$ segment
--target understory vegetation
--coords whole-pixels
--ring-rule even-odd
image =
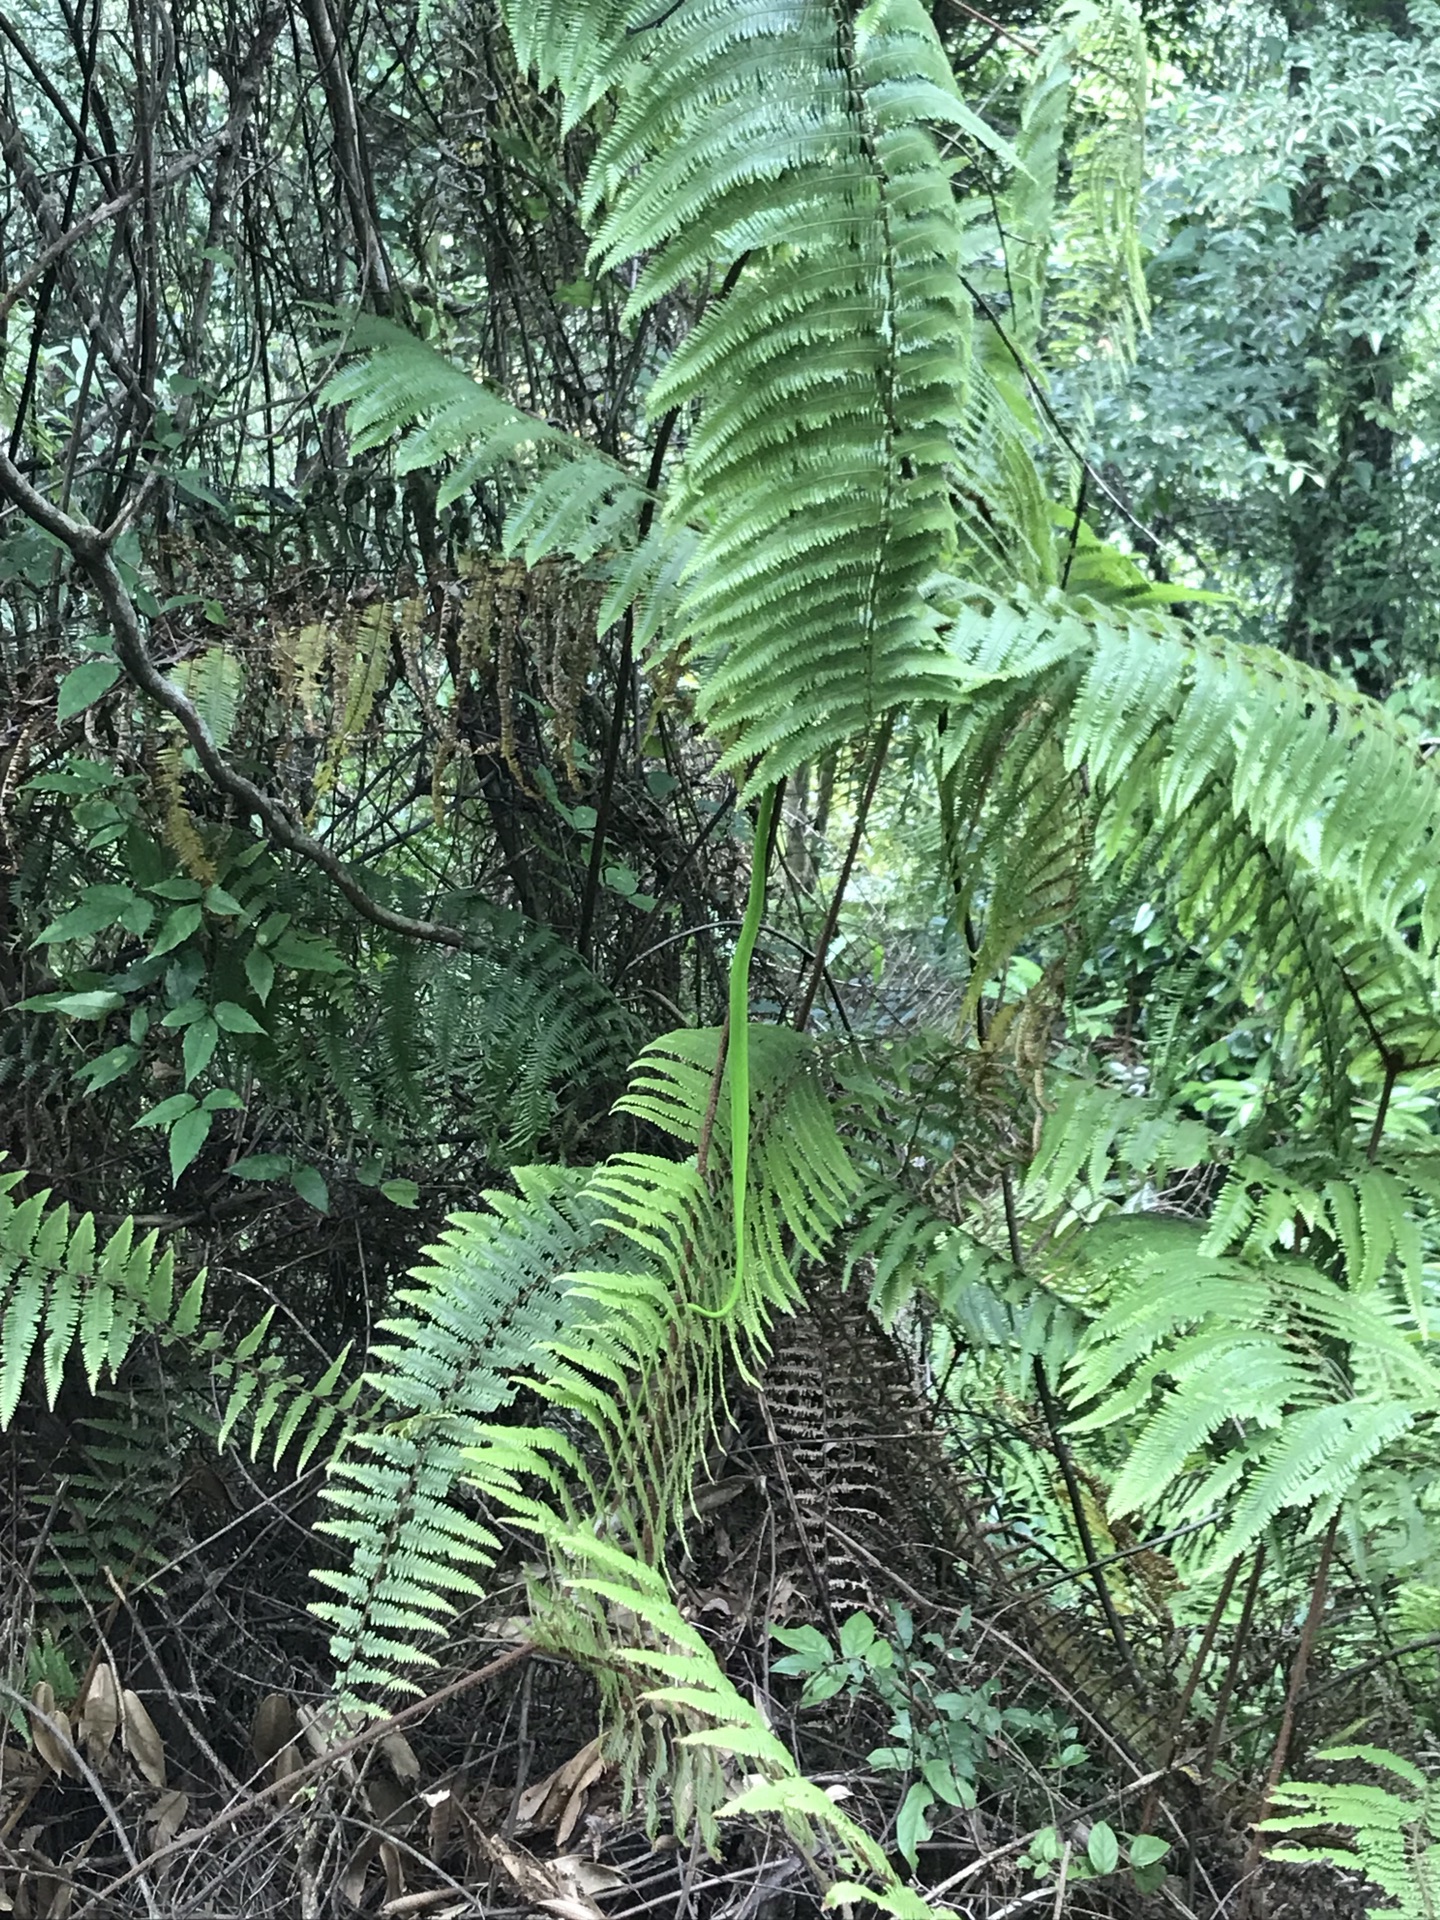
[[[742,1916],[1440,1916],[1440,777],[1440,420],[1431,224],[1440,201],[1440,10],[1428,0],[1156,0],[436,0],[21,0],[0,18],[0,1822],[0,1911],[45,1918],[397,1915]]]

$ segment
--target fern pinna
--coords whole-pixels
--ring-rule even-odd
[[[0,1428],[8,1426],[16,1411],[33,1355],[41,1355],[45,1396],[53,1404],[72,1353],[77,1351],[92,1390],[104,1376],[115,1377],[137,1340],[147,1335],[184,1339],[198,1328],[205,1287],[205,1273],[198,1273],[176,1299],[173,1250],[160,1250],[156,1231],[137,1238],[132,1221],[126,1220],[101,1244],[93,1216],[87,1213],[72,1222],[69,1206],[51,1203],[48,1189],[19,1201],[13,1196],[25,1177],[21,1172],[0,1173]]]
[[[140,1235],[127,1217],[101,1242],[92,1213],[77,1216],[44,1188],[21,1200],[14,1196],[27,1177],[17,1170],[0,1174],[0,1431],[11,1425],[38,1360],[40,1395],[53,1408],[72,1360],[77,1358],[91,1394],[116,1379],[141,1343],[152,1340],[192,1360],[209,1373],[220,1446],[237,1433],[246,1439],[253,1459],[268,1442],[275,1463],[295,1449],[301,1467],[329,1436],[333,1445],[353,1408],[360,1386],[358,1378],[342,1381],[349,1349],[339,1355],[313,1384],[291,1369],[269,1339],[274,1309],[238,1340],[229,1343],[218,1328],[203,1326],[207,1276],[203,1268],[177,1293],[174,1248],[161,1246],[157,1229]],[[160,1452],[165,1444],[158,1433],[149,1437]]]
[[[1394,1753],[1368,1746],[1354,1745],[1321,1750],[1312,1757],[1333,1767],[1360,1765],[1391,1777],[1404,1791],[1369,1780],[1330,1783],[1287,1781],[1276,1790],[1275,1802],[1280,1811],[1262,1823],[1266,1833],[1322,1835],[1340,1828],[1354,1836],[1348,1845],[1322,1839],[1311,1845],[1292,1839],[1271,1848],[1271,1858],[1301,1864],[1321,1861],[1359,1874],[1388,1898],[1384,1907],[1368,1907],[1369,1920],[1435,1920],[1440,1914],[1440,1816],[1435,1786],[1413,1763]]]

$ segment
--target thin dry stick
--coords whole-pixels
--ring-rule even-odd
[[[1266,1558],[1266,1547],[1263,1540],[1258,1548],[1242,1606],[1242,1610],[1220,1694],[1216,1704],[1215,1713],[1201,1768],[1202,1781],[1211,1777],[1222,1736],[1228,1709],[1249,1632]]]
[[[106,536],[91,524],[73,518],[34,488],[6,454],[0,451],[0,494],[67,548],[96,593],[109,619],[117,656],[129,677],[153,702],[177,720],[202,769],[215,788],[235,802],[243,814],[256,816],[274,844],[296,853],[326,874],[363,919],[406,937],[466,950],[475,942],[465,930],[396,913],[370,897],[339,859],[300,825],[283,805],[225,762],[202,716],[183,690],[159,671],[149,656],[135,606],[112,559]]]
[[[1263,1843],[1261,1829],[1270,1809],[1274,1792],[1284,1772],[1294,1729],[1296,1710],[1323,1614],[1328,1591],[1329,1574],[1340,1517],[1338,1508],[1326,1531],[1310,1597],[1310,1602],[1291,1670],[1284,1712],[1272,1755],[1241,1876],[1243,1880],[1258,1867]]]
[[[274,1798],[291,1796],[302,1785],[335,1762],[420,1719],[437,1706],[513,1668],[537,1651],[528,1641],[395,1714],[376,1721],[288,1775],[252,1792],[233,1798],[211,1821],[152,1852],[90,1899],[72,1916],[72,1920],[86,1920],[98,1907],[109,1902],[120,1888],[163,1862],[198,1845],[234,1824],[239,1818]],[[29,1711],[35,1711],[18,1695],[14,1697]],[[11,1691],[0,1682],[0,1690]]]
[[[115,1833],[120,1849],[131,1865],[123,1880],[137,1882],[151,1920],[161,1920],[161,1914],[146,1871],[155,1856],[143,1861],[138,1858],[124,1824],[98,1776],[70,1736],[68,1727],[26,1699],[23,1694],[0,1678],[0,1694],[48,1731],[59,1744],[91,1790]]]
[[[1063,1910],[1072,1852],[1072,1843],[1067,1839],[1063,1849],[1054,1903],[1052,1920],[1060,1920]]]

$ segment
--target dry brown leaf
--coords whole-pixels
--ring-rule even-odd
[[[605,1772],[605,1766],[597,1749],[593,1762],[576,1783],[557,1823],[555,1837],[556,1847],[563,1848],[572,1835],[586,1808],[590,1789],[596,1784]]]
[[[534,1903],[557,1892],[556,1885],[536,1859],[523,1849],[514,1846],[499,1838],[477,1833],[476,1839],[483,1852],[508,1875],[523,1896]]]
[[[108,1662],[102,1661],[96,1666],[79,1713],[79,1725],[86,1748],[93,1761],[103,1759],[113,1741],[120,1721],[119,1696],[116,1677]]]
[[[629,1885],[627,1878],[614,1869],[580,1854],[557,1856],[546,1864],[565,1890],[590,1897],[623,1889]]]
[[[152,1719],[140,1698],[131,1689],[125,1689],[121,1695],[123,1742],[126,1750],[143,1776],[153,1787],[163,1791],[167,1783],[165,1750],[163,1741]]]
[[[392,1902],[402,1897],[406,1891],[401,1857],[398,1850],[390,1842],[384,1842],[380,1849],[380,1858],[386,1881],[386,1901]]]
[[[579,1895],[558,1895],[553,1897],[536,1900],[535,1905],[558,1916],[560,1920],[605,1920],[601,1910],[592,1902]]]
[[[297,1727],[293,1703],[287,1694],[275,1692],[265,1696],[256,1708],[251,1727],[251,1749],[257,1763],[263,1765],[272,1760],[293,1738]]]
[[[500,1838],[479,1836],[483,1851],[507,1873],[524,1899],[558,1916],[558,1920],[605,1920],[589,1894],[613,1891],[628,1884],[623,1877],[578,1855],[567,1855],[545,1863]]]
[[[31,1697],[38,1714],[44,1714],[54,1721],[57,1728],[64,1730],[64,1740],[37,1717],[32,1717],[31,1728],[35,1749],[54,1774],[75,1776],[78,1772],[75,1755],[69,1740],[69,1721],[61,1708],[57,1708],[53,1688],[49,1682],[42,1680],[36,1684]]]
[[[405,1735],[397,1730],[385,1734],[378,1743],[382,1754],[388,1762],[397,1780],[411,1786],[417,1784],[420,1777],[420,1763]]]
[[[186,1792],[176,1789],[162,1792],[151,1807],[152,1831],[152,1847],[157,1850],[175,1838],[188,1814],[189,1798]]]
[[[429,1810],[427,1845],[431,1858],[438,1862],[446,1850],[454,1827],[457,1808],[454,1796],[450,1786],[421,1794],[423,1801]]]
[[[386,1825],[412,1798],[403,1786],[386,1775],[377,1772],[370,1775],[366,1781],[366,1793],[377,1824]]]
[[[46,1920],[67,1920],[73,1897],[73,1883],[68,1880],[62,1880],[55,1889],[46,1913]]]
[[[542,1831],[561,1822],[565,1827],[564,1833],[557,1835],[557,1845],[562,1845],[579,1818],[585,1793],[604,1771],[598,1739],[593,1739],[543,1780],[526,1790],[520,1797],[517,1808],[517,1831]]]
[[[270,1768],[271,1779],[274,1783],[278,1783],[301,1771],[303,1762],[298,1748],[293,1742],[283,1748],[275,1755]],[[282,1793],[279,1797],[281,1803],[287,1803],[291,1795]]]
[[[341,1891],[348,1903],[358,1909],[364,1902],[365,1887],[370,1865],[379,1851],[381,1844],[379,1835],[367,1835],[356,1849],[347,1866],[341,1881]]]
[[[335,1743],[336,1735],[329,1716],[302,1702],[295,1710],[298,1727],[313,1756],[320,1757]]]

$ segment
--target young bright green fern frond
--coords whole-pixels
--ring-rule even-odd
[[[24,1173],[0,1174],[0,1431],[13,1419],[33,1355],[41,1353],[46,1397],[53,1406],[70,1354],[77,1349],[92,1392],[104,1375],[114,1378],[137,1340],[147,1335],[169,1340],[191,1336],[198,1325],[205,1285],[204,1271],[196,1275],[179,1299],[175,1297],[173,1251],[159,1249],[156,1231],[139,1238],[127,1218],[103,1245],[98,1245],[93,1215],[86,1213],[73,1222],[68,1204],[51,1205],[48,1188],[21,1202],[12,1197]]]
[[[1179,1525],[1227,1503],[1226,1526],[1206,1554],[1206,1567],[1222,1566],[1249,1547],[1282,1512],[1311,1512],[1313,1528],[1328,1519],[1376,1458],[1416,1422],[1440,1412],[1440,1374],[1398,1300],[1378,1287],[1357,1295],[1298,1257],[1275,1257],[1263,1265],[1218,1253],[1202,1228],[1130,1214],[1077,1236],[1080,1258],[1107,1272],[1108,1302],[1091,1327],[1070,1370],[1074,1400],[1098,1402],[1074,1427],[1086,1433],[1126,1422],[1133,1439],[1111,1495],[1114,1512],[1149,1510],[1178,1496]]]
[[[1327,1840],[1313,1846],[1290,1842],[1270,1848],[1270,1859],[1298,1864],[1322,1862],[1359,1874],[1389,1898],[1386,1906],[1368,1908],[1369,1920],[1440,1920],[1440,1794],[1417,1766],[1395,1754],[1367,1746],[1342,1746],[1316,1752],[1315,1760],[1334,1765],[1357,1763],[1391,1776],[1409,1791],[1367,1781],[1332,1783],[1284,1781],[1276,1790],[1272,1801],[1277,1811],[1259,1824],[1266,1833],[1313,1834],[1348,1828],[1355,1837],[1348,1848]]]
[[[751,1024],[749,1038],[752,1084],[750,1161],[746,1213],[747,1269],[755,1268],[752,1302],[791,1302],[795,1255],[823,1258],[855,1200],[859,1181],[840,1137],[813,1045],[787,1029]],[[687,1146],[698,1146],[709,1102],[719,1036],[713,1029],[674,1031],[651,1044],[635,1067],[631,1089],[616,1109],[651,1121]],[[724,1097],[717,1102],[711,1133],[712,1148],[724,1165],[731,1159],[731,1126]],[[762,1337],[764,1328],[740,1307],[735,1323]],[[728,1080],[728,1064],[721,1083],[722,1097]]]
[[[332,1468],[325,1499],[338,1515],[320,1524],[350,1548],[345,1569],[320,1575],[340,1596],[316,1609],[331,1626],[343,1685],[395,1686],[410,1668],[432,1661],[426,1645],[454,1610],[454,1597],[479,1591],[476,1573],[489,1564],[498,1543],[492,1529],[453,1500],[465,1450],[475,1444],[482,1423],[512,1400],[520,1374],[577,1310],[563,1279],[581,1257],[599,1257],[597,1210],[585,1200],[583,1176],[530,1168],[515,1174],[519,1195],[489,1194],[489,1213],[457,1216],[399,1301],[409,1311],[382,1323],[388,1339],[375,1350],[371,1380],[390,1422],[359,1427]],[[498,1490],[508,1493],[514,1473],[514,1450],[494,1468]]]
[[[718,1851],[721,1820],[743,1814],[775,1815],[830,1882],[832,1902],[844,1894],[904,1920],[925,1920],[937,1910],[901,1884],[882,1848],[814,1782],[801,1775],[791,1754],[758,1709],[737,1691],[708,1645],[678,1610],[663,1578],[655,1569],[584,1528],[543,1528],[555,1574],[534,1618],[539,1639],[587,1665],[599,1681],[612,1728],[621,1729],[610,1745],[626,1776],[645,1779],[649,1818],[659,1816],[658,1788],[664,1787],[677,1828],[683,1832],[694,1822],[704,1843]],[[648,1724],[665,1726],[668,1736],[652,1754],[643,1751]],[[737,1795],[733,1784],[742,1774],[748,1782]]]

